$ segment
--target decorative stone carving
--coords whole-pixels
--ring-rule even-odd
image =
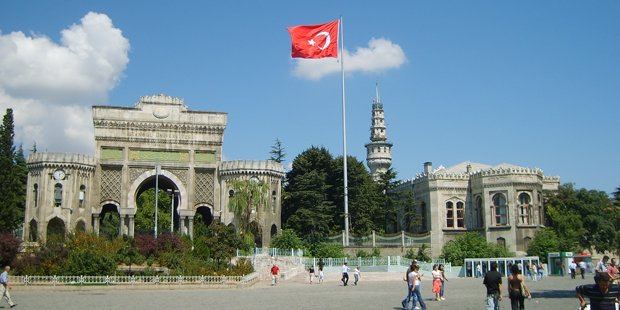
[[[106,201],[112,200],[117,202],[121,200],[121,179],[122,167],[102,167],[101,188],[101,202]]]
[[[154,167],[149,169],[150,168],[137,168],[133,167],[135,168],[130,168],[129,171],[130,183],[132,183],[141,175],[147,171],[154,169]]]
[[[213,205],[214,176],[213,171],[209,170],[195,170],[195,200],[197,204],[204,203],[208,204]]]

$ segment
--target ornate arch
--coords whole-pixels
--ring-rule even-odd
[[[146,171],[140,175],[132,182],[127,195],[128,209],[132,209],[134,214],[136,207],[136,199],[135,195],[139,187],[143,184],[145,180],[156,175],[155,168],[150,170]],[[188,199],[188,193],[186,188],[183,182],[175,175],[169,171],[163,169],[160,171],[160,175],[165,177],[172,181],[178,188],[180,196],[180,203],[177,207],[179,211],[182,210],[189,210]]]

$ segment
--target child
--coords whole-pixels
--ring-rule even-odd
[[[358,266],[357,265],[354,271],[354,285],[357,285],[358,282],[360,277],[360,267]]]
[[[310,284],[314,283],[313,282],[313,278],[315,277],[315,270],[313,264],[310,268],[309,266],[309,270]]]

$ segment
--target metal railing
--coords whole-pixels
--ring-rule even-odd
[[[346,258],[322,258],[325,267],[340,267],[346,262],[349,267],[357,266],[362,267],[375,267],[384,266],[388,268],[392,266],[403,267],[408,267],[411,265],[412,259],[399,256],[386,256],[384,257],[368,257]],[[417,262],[420,266],[421,270],[431,271],[434,264],[443,264],[445,272],[451,272],[452,267],[450,263],[442,259],[435,259],[430,262]],[[307,266],[318,266],[319,258],[306,258],[304,264]]]
[[[372,234],[365,236],[357,236],[350,234],[349,237],[349,246],[376,247],[404,247],[421,246],[423,243],[429,246],[431,242],[430,233],[418,234],[414,234],[402,231],[399,233],[382,235],[373,231]],[[344,231],[341,234],[328,237],[325,241],[329,243],[345,244]]]
[[[140,276],[28,276],[11,276],[11,282],[16,285],[35,286],[69,286],[74,285],[78,286],[85,285],[241,285],[250,284],[258,281],[258,273],[254,272],[250,274],[242,276]]]
[[[237,249],[236,253],[238,257],[243,257],[259,255],[278,256],[304,257],[304,251],[301,249],[289,249],[267,248],[254,248],[253,250],[246,252]]]

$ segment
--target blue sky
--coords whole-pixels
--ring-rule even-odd
[[[0,6],[0,109],[14,108],[17,139],[29,149],[36,140],[39,151],[93,153],[91,105],[133,106],[140,96],[162,93],[183,98],[190,110],[228,112],[223,151],[225,159],[267,159],[276,138],[282,140],[289,163],[309,146],[325,146],[335,155],[342,155],[340,73],[327,70],[335,60],[304,62],[290,57],[289,26],[323,23],[343,17],[347,72],[346,81],[348,154],[365,161],[365,145],[369,140],[370,114],[377,81],[385,110],[389,139],[393,144],[393,166],[401,179],[412,178],[427,160],[447,167],[467,160],[493,165],[503,163],[539,168],[577,186],[611,192],[620,185],[620,148],[617,121],[620,110],[620,1],[389,1],[383,2],[325,1],[1,1]],[[329,72],[319,77],[310,75],[313,69]]]

